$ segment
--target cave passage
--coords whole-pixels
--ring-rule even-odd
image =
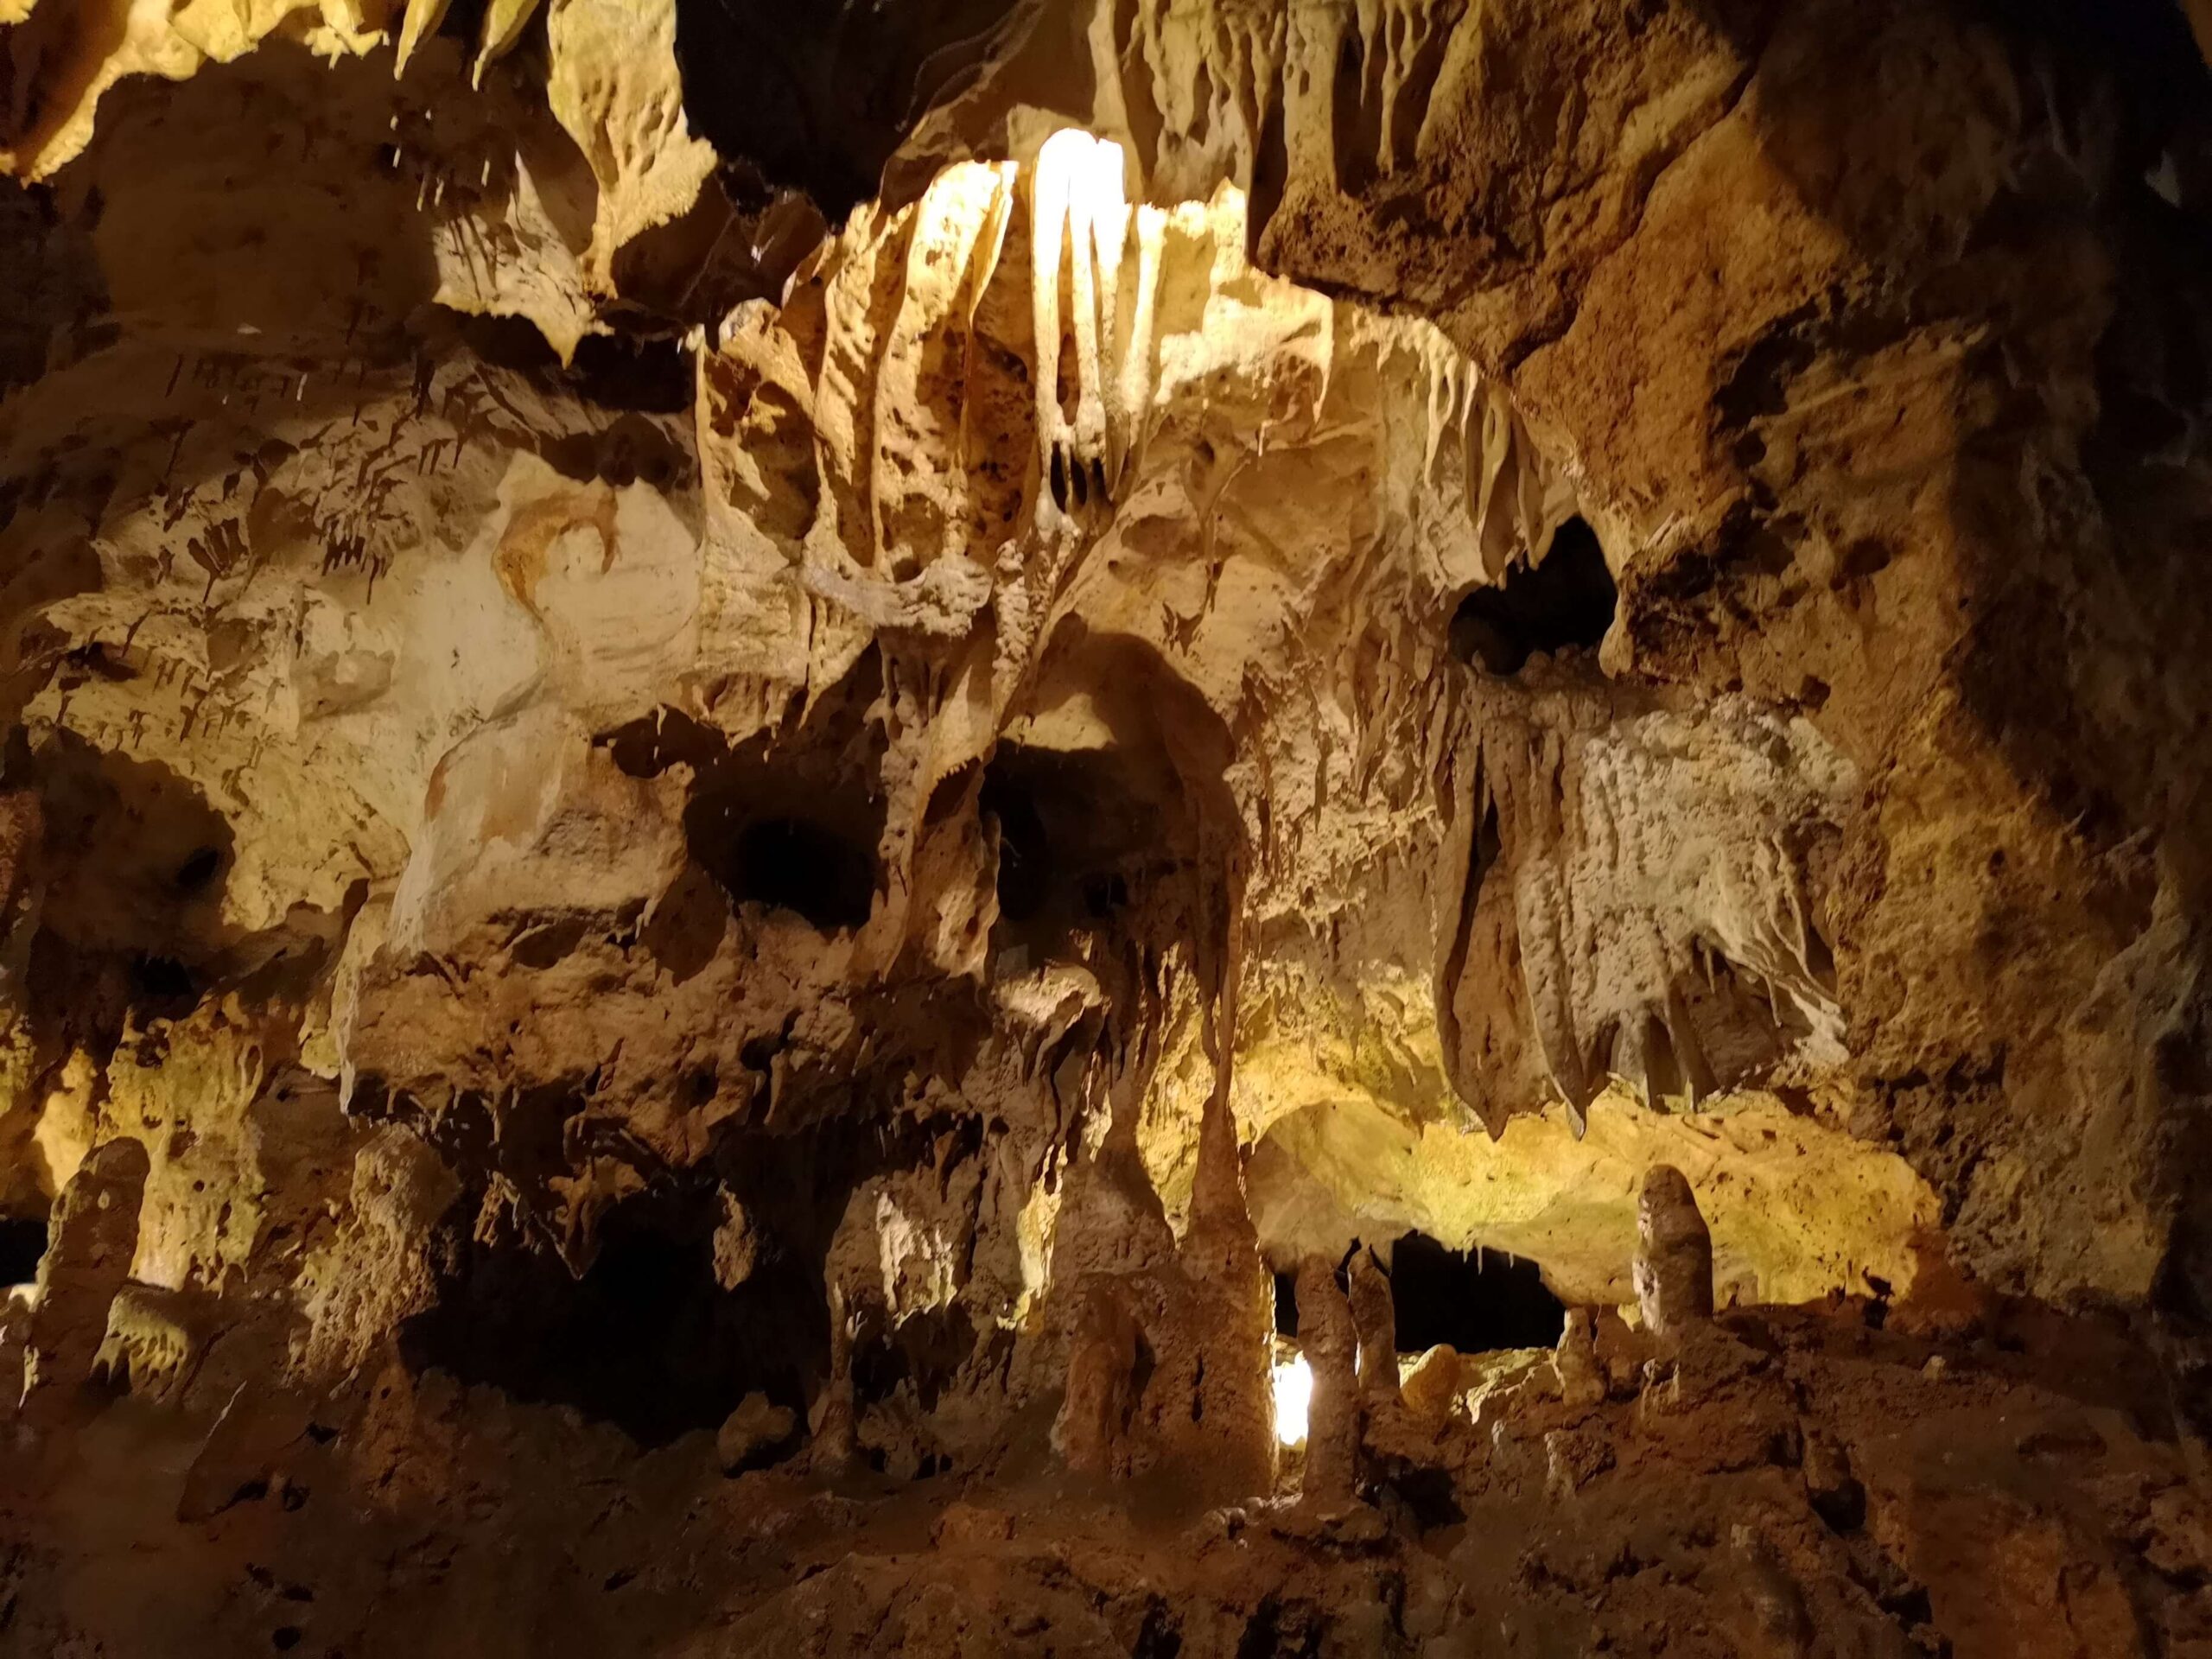
[[[871,855],[822,823],[796,816],[754,819],[726,837],[693,834],[693,850],[737,903],[753,902],[791,912],[824,931],[860,927],[868,922],[876,880]]]
[[[1513,566],[1503,582],[1474,589],[1461,603],[1451,623],[1450,641],[1453,657],[1501,677],[1516,674],[1532,655],[1595,649],[1611,626],[1618,600],[1618,588],[1594,531],[1578,516],[1557,528],[1544,559],[1533,568]]]
[[[1400,1352],[1419,1352],[1440,1344],[1462,1353],[1555,1345],[1565,1325],[1565,1306],[1544,1286],[1536,1263],[1498,1250],[1454,1251],[1416,1230],[1402,1236],[1392,1249],[1389,1270],[1395,1318],[1395,1342]]]
[[[48,1241],[48,1224],[43,1218],[34,1217],[0,1217],[0,1286],[29,1283],[35,1280]]]
[[[1111,752],[1060,752],[1002,744],[984,772],[977,807],[999,827],[996,887],[1001,918],[1018,941],[1045,959],[1081,959],[1080,938],[1112,926],[1130,905],[1132,888],[1173,868],[1189,836],[1184,827],[1166,821],[1160,802],[1148,797]]]
[[[189,1014],[200,1001],[200,988],[191,969],[174,957],[139,952],[130,962],[129,982],[134,1002],[147,1014],[155,1017],[178,1019]]]
[[[999,852],[995,884],[1001,915],[1010,923],[1023,924],[1039,914],[1051,895],[1051,848],[1042,819],[1029,794],[1008,776],[1004,767],[995,767],[986,772],[979,803],[981,811],[998,821]]]
[[[690,1196],[635,1198],[614,1210],[602,1225],[599,1252],[579,1279],[547,1249],[517,1243],[465,1247],[435,1306],[408,1323],[402,1335],[402,1355],[412,1370],[443,1369],[463,1382],[492,1384],[519,1400],[571,1405],[590,1418],[612,1423],[645,1447],[664,1445],[689,1431],[715,1428],[748,1392],[764,1391],[773,1402],[804,1411],[808,1382],[822,1368],[828,1315],[820,1281],[785,1257],[765,1263],[735,1291],[724,1290],[714,1277],[711,1205]]]

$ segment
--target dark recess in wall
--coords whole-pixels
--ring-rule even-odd
[[[1502,1251],[1456,1252],[1417,1230],[1402,1236],[1392,1249],[1389,1268],[1398,1349],[1415,1353],[1442,1344],[1463,1353],[1555,1345],[1564,1327],[1566,1306],[1543,1286],[1537,1264]]]
[[[885,164],[919,118],[947,92],[972,75],[1023,10],[1015,0],[904,0],[898,5],[753,3],[749,0],[677,0],[676,53],[690,125],[727,160],[750,162],[769,184],[802,189],[833,223],[875,194]]]
[[[801,817],[763,818],[744,825],[718,856],[704,856],[702,860],[739,903],[753,902],[794,912],[823,931],[861,926],[868,918],[875,883],[873,857],[826,827]]]
[[[820,1279],[786,1256],[764,1262],[738,1290],[723,1290],[714,1276],[711,1241],[716,1212],[711,1191],[631,1198],[602,1223],[598,1255],[578,1279],[550,1251],[524,1242],[460,1243],[435,1306],[403,1327],[400,1351],[412,1370],[441,1369],[467,1382],[490,1384],[524,1402],[565,1404],[619,1427],[644,1446],[662,1446],[690,1430],[715,1428],[748,1391],[762,1390],[775,1402],[804,1411],[808,1385],[819,1370],[829,1318]]]
[[[1475,589],[1460,603],[1450,627],[1450,648],[1455,658],[1500,677],[1516,674],[1532,655],[1595,649],[1611,625],[1618,600],[1617,588],[1596,536],[1585,521],[1575,517],[1559,527],[1542,561],[1533,569],[1515,565],[1503,582]]]
[[[0,1217],[0,1285],[22,1284],[34,1281],[48,1241],[48,1226],[44,1219],[34,1217]]]
[[[1042,958],[1080,957],[1077,937],[1109,928],[1129,903],[1134,884],[1166,869],[1173,830],[1163,823],[1160,804],[1141,793],[1113,753],[1060,753],[1002,744],[984,772],[977,804],[981,813],[996,823],[999,841],[996,893],[1007,940],[1025,944]]]

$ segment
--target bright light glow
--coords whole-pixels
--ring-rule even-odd
[[[1274,1424],[1278,1441],[1286,1446],[1299,1445],[1306,1440],[1313,1382],[1310,1368],[1301,1354],[1275,1362],[1272,1372]]]

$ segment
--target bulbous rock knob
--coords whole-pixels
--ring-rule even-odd
[[[1662,1338],[1677,1336],[1689,1325],[1712,1317],[1713,1310],[1712,1237],[1686,1178],[1674,1166],[1660,1165],[1647,1170],[1641,1186],[1638,1207],[1638,1246],[1633,1261],[1632,1279],[1644,1325]]]

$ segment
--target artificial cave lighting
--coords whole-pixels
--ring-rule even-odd
[[[1285,1446],[1301,1445],[1306,1438],[1313,1381],[1310,1367],[1302,1354],[1293,1352],[1274,1361],[1271,1370],[1274,1432],[1278,1441]]]

